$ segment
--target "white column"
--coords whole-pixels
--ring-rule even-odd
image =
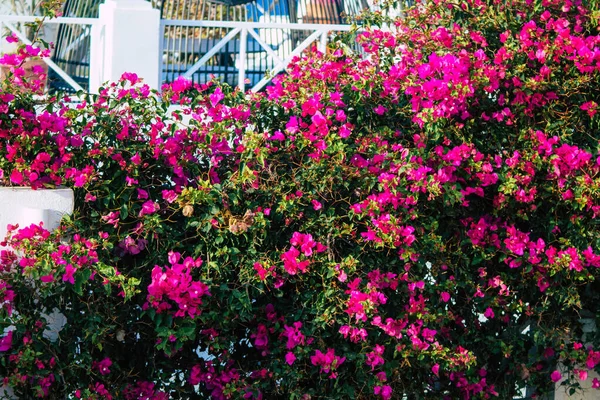
[[[92,28],[90,64],[90,92],[97,92],[98,88],[105,82],[118,80],[124,72],[136,73],[140,77],[152,88],[158,89],[160,84],[159,80],[160,68],[159,61],[160,41],[160,11],[153,8],[150,2],[143,0],[107,0],[99,6],[99,23]]]
[[[554,397],[550,400],[596,400],[600,398],[600,389],[596,389],[592,388],[593,378],[600,379],[600,375],[594,371],[588,371],[588,375],[586,381],[579,380],[582,391],[571,395],[570,396],[565,386],[560,386],[564,379],[562,379],[555,384]],[[583,343],[585,349],[590,344],[589,341],[590,336],[593,336],[597,330],[594,314],[587,310],[581,310],[581,316],[585,315],[586,317],[579,320],[584,335],[578,340]],[[558,370],[562,371],[562,365],[559,365]],[[580,368],[586,371],[585,365]]]
[[[21,228],[42,222],[46,230],[53,230],[59,227],[63,215],[72,213],[74,208],[74,194],[72,190],[67,188],[34,190],[26,187],[0,187],[0,243],[5,239],[8,224],[17,225]],[[49,315],[41,314],[48,321],[48,327],[42,334],[51,341],[56,340],[58,333],[66,323],[66,319],[58,309],[54,309]],[[18,400],[11,387],[0,383],[0,399]],[[16,327],[12,325],[0,332],[0,337]],[[4,249],[0,245],[0,250]]]
[[[43,222],[45,229],[52,230],[57,228],[63,215],[72,213],[74,206],[74,197],[72,189],[45,189],[33,190],[29,188],[22,188],[0,187],[0,242],[5,239],[7,224],[19,224],[20,228],[33,224]]]
[[[560,386],[563,380],[556,383],[554,394],[554,397],[551,397],[551,400],[597,400],[600,396],[600,390],[592,388],[592,382],[594,378],[600,379],[600,375],[593,371],[589,371],[587,379],[584,381],[579,380],[581,387],[582,391],[574,394],[570,395],[567,390],[565,386]]]

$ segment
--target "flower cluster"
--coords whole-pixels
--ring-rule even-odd
[[[34,82],[20,73],[19,59],[38,50],[25,47],[19,55],[2,57],[14,70],[0,92],[0,184],[43,189],[61,184],[75,190],[75,210],[52,234],[43,225],[11,226],[0,251],[0,348],[3,358],[0,374],[21,398],[159,399],[170,398],[347,398],[350,392],[386,399],[426,395],[433,399],[514,398],[517,388],[530,387],[539,397],[559,384],[576,390],[600,365],[600,339],[591,333],[598,322],[600,263],[600,171],[598,93],[600,58],[596,0],[476,0],[470,1],[430,0],[406,10],[402,19],[387,20],[383,13],[364,13],[361,32],[343,37],[325,53],[313,50],[295,59],[262,93],[244,93],[216,82],[197,84],[181,78],[154,93],[133,72],[70,105],[65,97],[38,99]],[[592,390],[600,388],[599,381],[591,379]],[[359,46],[344,45],[355,38]]]
[[[194,268],[199,268],[202,264],[202,260],[189,257],[182,259],[181,254],[175,252],[169,254],[169,261],[172,266],[164,268],[157,266],[153,269],[151,275],[152,281],[148,287],[148,304],[156,309],[159,313],[173,308],[173,303],[175,303],[177,309],[173,315],[177,317],[187,317],[194,318],[202,312],[200,305],[204,304],[202,298],[211,295],[208,287],[205,283],[198,281],[194,281],[191,274]]]
[[[346,359],[345,357],[336,356],[334,349],[328,349],[326,353],[322,353],[320,350],[316,350],[314,355],[310,357],[312,365],[320,367],[320,372],[328,374],[330,379],[335,379],[338,375],[336,371],[341,364],[343,364]]]
[[[310,257],[315,253],[321,253],[326,250],[326,246],[319,242],[316,242],[310,234],[303,234],[299,232],[294,232],[290,241],[291,246],[289,250],[280,255],[283,262],[285,271],[290,275],[295,275],[299,272],[306,273],[309,265],[310,265]],[[299,256],[303,255],[306,259],[301,260]]]

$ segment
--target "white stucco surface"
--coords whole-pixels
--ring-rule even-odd
[[[0,242],[5,238],[7,225],[18,223],[20,227],[26,226],[33,223],[38,224],[43,221],[45,229],[51,230],[57,228],[63,215],[72,213],[74,205],[74,195],[71,189],[48,189],[33,190],[26,188],[16,188],[0,187]]]
[[[153,8],[150,2],[143,0],[107,0],[99,6],[99,23],[92,28],[92,37],[90,71],[90,90],[95,93],[105,81],[118,81],[123,72],[134,72],[147,83],[152,89],[158,89],[160,85],[159,79],[160,73],[160,40],[162,40],[160,26],[161,22],[159,10]]]

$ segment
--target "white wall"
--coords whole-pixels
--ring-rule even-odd
[[[72,189],[54,189],[50,190],[44,189],[36,190],[32,190],[28,188],[18,188],[0,187],[0,242],[5,238],[7,224],[12,224],[19,223],[20,227],[28,226],[33,223],[38,224],[43,221],[45,229],[51,230],[57,228],[63,215],[72,213],[74,206],[74,197]]]

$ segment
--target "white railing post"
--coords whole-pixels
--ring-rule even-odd
[[[99,6],[99,25],[92,30],[92,50],[90,66],[90,92],[97,92],[98,88],[106,81],[116,81],[125,72],[135,73],[140,77],[152,88],[158,89],[160,84],[159,79],[159,61],[160,37],[160,12],[152,7],[151,3],[143,0],[107,0]]]
[[[240,44],[239,51],[240,63],[238,69],[238,86],[241,91],[245,90],[246,63],[247,53],[247,44],[248,32],[247,28],[242,28],[240,35]]]
[[[327,48],[328,36],[328,31],[324,30],[323,30],[319,45],[319,50],[321,53],[325,53]]]

